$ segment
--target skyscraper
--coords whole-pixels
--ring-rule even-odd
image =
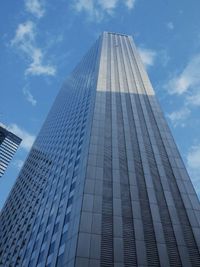
[[[200,208],[198,199],[164,117],[157,102],[151,85],[131,37],[127,35],[105,32],[96,42],[67,79],[58,95],[23,167],[1,214],[1,260],[3,266],[75,267],[115,266],[119,267],[150,266],[200,266],[199,246],[200,242]]]
[[[11,132],[7,130],[7,129],[0,125],[0,178],[3,175],[9,163],[16,151],[22,139],[17,136]]]

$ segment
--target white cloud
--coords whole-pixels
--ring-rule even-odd
[[[187,103],[192,105],[195,106],[200,106],[200,92],[200,88],[196,88],[199,92],[196,92],[192,95],[187,96],[186,101]]]
[[[174,111],[166,116],[171,120],[171,121],[174,127],[178,126],[179,125],[183,127],[185,126],[185,122],[187,118],[188,118],[190,114],[190,110],[186,107],[183,107],[182,109],[175,111]]]
[[[174,28],[174,26],[173,22],[168,22],[166,25],[169,30],[173,30]]]
[[[129,9],[135,8],[134,7],[136,0],[125,0],[125,4],[128,8]]]
[[[139,47],[138,46],[138,51],[143,62],[146,67],[153,66],[155,61],[156,55],[157,55],[155,51],[150,49]]]
[[[101,8],[109,13],[111,9],[112,10],[115,9],[117,5],[118,1],[119,0],[99,0],[97,1],[99,5]]]
[[[32,146],[35,139],[35,136],[29,133],[25,130],[21,128],[16,124],[11,124],[7,126],[7,129],[15,134],[21,138],[22,138],[22,143],[21,141],[20,147],[28,151],[30,150],[31,146]]]
[[[36,99],[34,99],[34,98],[30,91],[27,87],[24,87],[23,89],[23,93],[29,103],[30,102],[34,107],[37,103]]]
[[[170,114],[168,114],[168,117],[171,121],[174,126],[180,126],[184,127],[186,125],[186,121],[192,111],[192,108],[200,106],[200,77],[199,73],[200,65],[200,54],[196,54],[198,55],[193,56],[186,65],[182,72],[175,76],[171,79],[169,81],[164,87],[169,93],[170,94],[175,94],[180,96],[181,94],[182,98],[183,108],[178,111],[175,111]]]
[[[41,74],[48,75],[55,75],[56,71],[55,67],[48,64],[45,65],[42,63],[43,59],[43,54],[41,50],[42,49],[37,48],[33,48],[32,51],[32,62],[28,68],[27,67],[26,74],[39,75],[43,75]]]
[[[44,59],[44,53],[41,49],[36,46],[35,41],[36,32],[35,25],[32,21],[28,21],[26,22],[18,25],[15,35],[15,36],[11,42],[11,45],[14,46],[24,53],[28,58],[31,62],[25,73],[27,74],[36,75],[55,75],[56,71],[55,67],[50,65],[51,64],[45,64],[43,63]]]
[[[192,90],[194,94],[198,93],[195,91],[198,90],[199,92],[200,84],[200,77],[199,73],[200,65],[200,54],[197,54],[191,59],[183,70],[179,75],[177,75],[170,80],[166,86],[165,86],[170,94],[176,94],[180,95],[187,92]]]
[[[80,12],[84,10],[85,11],[90,12],[88,13],[92,13],[94,8],[93,0],[77,0],[79,1],[75,1],[74,4],[74,8],[78,11]]]
[[[161,50],[157,53],[158,62],[159,61],[163,67],[166,67],[168,64],[170,60],[170,57],[167,51],[168,50],[163,50],[165,49]]]
[[[0,121],[0,126],[4,128],[7,128],[7,126],[1,122]]]
[[[26,50],[27,50],[27,46],[30,45],[31,42],[34,41],[35,37],[35,32],[34,23],[32,21],[28,21],[24,23],[18,25],[15,35],[15,36],[11,42],[12,45],[16,45],[20,46],[21,49]]]
[[[187,156],[187,162],[188,170],[192,179],[193,182],[198,194],[200,195],[200,145],[196,145],[198,146],[193,146],[189,151],[188,155]]]
[[[25,0],[25,4],[26,10],[34,15],[38,18],[44,17],[43,16],[45,12],[44,5],[43,1],[39,0]]]
[[[19,171],[21,169],[24,163],[24,161],[22,160],[15,160],[13,163],[13,164]]]
[[[103,18],[104,13],[102,9],[100,7],[96,6],[93,0],[77,0],[79,1],[74,1],[74,9],[78,12],[83,12],[87,13],[88,17],[88,19],[93,21],[100,22]]]
[[[199,169],[200,171],[200,145],[196,146],[193,146],[190,150],[187,156],[187,162],[189,167],[193,169]]]
[[[132,9],[134,7],[135,1],[135,0],[89,0],[74,0],[73,2],[73,6],[76,11],[80,12],[84,12],[88,14],[89,15],[89,19],[93,21],[100,22],[105,16],[106,15],[113,15],[116,9],[119,5],[120,4],[124,4],[128,9]]]

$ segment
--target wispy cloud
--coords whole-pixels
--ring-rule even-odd
[[[166,25],[169,30],[173,30],[174,28],[174,26],[173,22],[168,22]]]
[[[31,49],[29,47],[34,40],[35,38],[35,27],[33,22],[31,21],[27,21],[27,22],[19,24],[16,30],[15,36],[14,37],[11,42],[12,45],[17,45],[23,50],[26,52],[28,52],[27,50]]]
[[[23,93],[28,102],[30,102],[34,107],[37,103],[36,99],[34,99],[34,98],[30,91],[27,87],[26,87],[23,88]]]
[[[135,8],[134,7],[136,0],[125,0],[125,4],[128,8],[129,9]]]
[[[101,20],[107,15],[113,16],[115,11],[119,4],[124,4],[127,8],[128,9],[132,9],[134,8],[135,0],[124,0],[126,1],[120,0],[73,0],[73,5],[74,9],[78,12],[83,12],[87,13],[89,20],[97,22],[103,21]]]
[[[118,1],[119,0],[99,0],[98,3],[100,8],[101,6],[102,10],[104,10],[109,13],[116,8]]]
[[[186,107],[187,112],[188,114],[188,110],[192,110],[192,108],[200,106],[200,77],[199,73],[200,65],[200,54],[196,54],[190,59],[183,70],[178,75],[174,75],[168,82],[168,83],[164,85],[164,87],[167,91],[169,94],[173,94],[178,96],[182,96],[183,106]]]
[[[188,170],[189,172],[195,187],[199,196],[200,196],[200,143],[199,145],[193,146],[191,148],[188,153],[187,158],[187,162]]]
[[[56,71],[55,66],[53,66],[49,64],[44,64],[43,61],[44,54],[43,53],[41,50],[41,49],[34,47],[32,50],[32,56],[31,54],[32,59],[32,63],[29,66],[26,71],[26,74],[39,75],[47,75],[51,76],[55,75]]]
[[[9,130],[21,138],[22,138],[22,143],[21,141],[20,147],[28,151],[30,150],[31,146],[32,146],[35,139],[35,136],[31,134],[22,128],[20,127],[16,124],[11,124],[7,126],[8,131]]]
[[[189,116],[191,112],[190,111],[187,107],[184,107],[179,110],[174,111],[169,114],[167,114],[167,116],[170,120],[172,123],[172,124],[174,127],[179,126],[184,127],[185,125],[185,123]]]
[[[35,25],[32,21],[28,21],[26,22],[18,25],[15,35],[12,41],[11,40],[11,45],[17,48],[25,54],[31,62],[25,72],[26,74],[35,75],[55,75],[56,71],[55,67],[49,64],[48,63],[44,64],[44,53],[41,49],[36,46],[36,42],[35,40],[36,32]]]
[[[44,2],[45,1],[37,0],[25,0],[25,6],[26,10],[34,15],[38,18],[39,18],[43,17],[45,13]]]
[[[193,106],[200,106],[200,88],[198,87],[196,91],[199,90],[199,92],[195,92],[193,95],[188,95],[186,99],[186,103]]]
[[[190,90],[194,90],[193,93],[196,94],[197,88],[199,92],[200,84],[200,77],[199,73],[200,65],[200,54],[197,54],[191,58],[186,66],[183,70],[182,72],[177,75],[176,75],[171,79],[169,81],[167,85],[166,86],[167,89],[170,94],[176,94],[180,95],[185,93],[189,91]]]
[[[192,146],[192,147],[189,152],[187,156],[187,162],[189,167],[193,169],[199,169],[200,171],[200,145],[196,145],[198,146]]]
[[[157,53],[153,50],[141,47],[138,47],[138,50],[141,58],[143,62],[146,67],[153,66],[155,61],[155,59],[157,55]]]
[[[22,168],[24,161],[19,159],[17,161],[16,159],[13,163],[14,166],[19,170]]]
[[[182,104],[182,108],[174,111],[166,116],[171,120],[173,126],[176,127],[178,126],[185,127],[188,122],[189,122],[188,118],[194,119],[194,108],[200,107],[200,77],[199,73],[200,65],[200,54],[196,54],[191,58],[185,66],[182,71],[175,75],[174,74],[170,80],[163,86],[169,94],[174,95],[179,98]]]

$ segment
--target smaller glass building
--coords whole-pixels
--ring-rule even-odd
[[[22,140],[22,139],[17,136],[0,125],[0,177],[2,177],[9,163],[16,151],[18,147]]]

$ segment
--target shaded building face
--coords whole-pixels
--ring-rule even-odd
[[[21,142],[21,138],[20,138],[0,125],[0,178],[2,177],[8,165],[15,153],[18,147]]]
[[[126,35],[104,32],[71,74],[63,86],[35,142],[28,158],[5,205],[1,215],[1,257],[3,266],[78,266],[181,266],[200,266],[199,243],[199,202],[164,117],[156,100],[153,90],[131,37]]]

